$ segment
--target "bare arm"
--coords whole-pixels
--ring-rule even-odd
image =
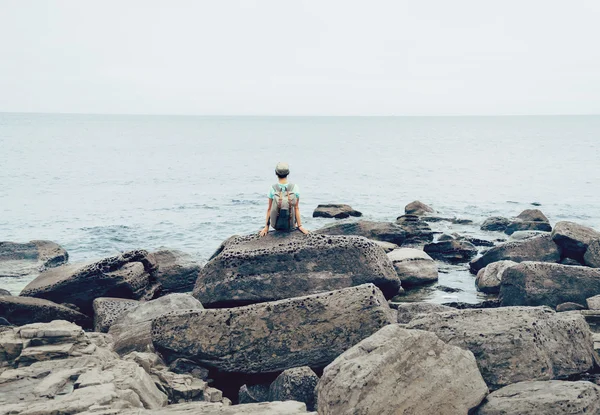
[[[273,200],[269,198],[268,201],[268,207],[266,215],[266,222],[265,227],[261,230],[259,234],[260,236],[264,236],[268,233],[269,229],[270,221],[270,213],[272,206]]]
[[[300,231],[305,234],[308,234],[308,232],[302,225],[301,216],[299,206],[299,198],[298,198],[296,203],[295,210],[295,214],[296,222]]]

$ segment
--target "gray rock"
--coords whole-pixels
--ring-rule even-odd
[[[316,387],[319,380],[318,376],[307,366],[288,369],[281,373],[270,386],[269,393],[269,401],[286,401],[291,400],[305,403],[309,411],[315,410],[316,402]]]
[[[192,292],[201,267],[190,255],[181,251],[173,249],[161,249],[153,253],[155,259],[158,264],[158,270],[156,276],[156,280],[161,286],[161,295],[172,293],[185,292]]]
[[[588,309],[593,310],[600,310],[600,295],[596,295],[592,297],[586,299],[586,302]]]
[[[523,221],[538,222],[544,222],[548,223],[549,221],[547,217],[538,209],[526,209],[517,216],[517,219],[519,219]]]
[[[297,232],[292,234],[286,233],[273,233],[261,238],[256,235],[232,238],[224,246],[221,252],[204,266],[197,280],[193,295],[207,307],[239,305],[290,298],[368,283],[373,283],[383,291],[388,299],[399,291],[400,281],[391,263],[383,251],[371,241],[359,237],[347,236],[304,235]]]
[[[326,367],[318,386],[318,414],[323,415],[354,414],[430,414],[443,415],[466,414],[483,400],[488,391],[472,352],[442,342],[435,334],[418,330],[407,330],[397,325],[388,325],[342,354]]]
[[[546,305],[554,308],[562,303],[571,302],[585,304],[586,299],[600,293],[600,269],[538,262],[523,262],[523,263],[510,267],[504,271],[501,285],[499,298],[503,306],[525,305],[530,306]]]
[[[344,204],[319,204],[314,211],[312,216],[315,217],[331,218],[342,219],[350,217],[358,217],[362,216],[362,213],[353,209],[351,206]]]
[[[584,264],[590,267],[600,268],[600,239],[595,239],[590,242],[586,251],[584,255]]]
[[[385,253],[388,253],[394,250],[399,248],[399,246],[395,244],[388,242],[379,241],[375,240],[370,240],[374,243],[383,249]]]
[[[523,231],[529,231],[552,232],[552,227],[548,222],[530,221],[525,221],[518,219],[513,219],[504,231],[507,235],[511,235],[516,232]]]
[[[407,232],[401,227],[393,223],[387,222],[379,222],[360,220],[355,222],[348,222],[340,223],[322,228],[314,232],[315,234],[326,235],[345,235],[362,236],[370,239],[393,243],[397,245],[401,246],[407,238]]]
[[[557,313],[546,307],[503,307],[487,309],[469,309],[435,313],[415,318],[408,324],[407,328],[433,331],[442,341],[472,351],[476,358],[481,374],[490,388],[497,389],[512,383],[528,380],[549,380],[585,372],[593,367],[594,361],[593,344],[590,329],[582,315],[575,313]]]
[[[134,300],[119,298],[100,297],[93,300],[94,320],[94,331],[106,333],[112,324],[114,324],[116,319],[128,310],[137,306],[141,302]]]
[[[563,265],[580,266],[585,265],[578,261],[571,258],[563,258],[559,263]]]
[[[153,352],[154,350],[152,343],[151,332],[152,321],[171,312],[203,310],[202,304],[189,294],[178,293],[174,293],[155,300],[140,303],[135,307],[127,311],[117,318],[114,324],[110,326],[109,333],[114,337],[114,351],[122,355],[133,351],[144,352]]]
[[[239,391],[238,398],[240,404],[250,403],[267,402],[269,401],[269,392],[270,384],[259,384],[255,385],[242,385]]]
[[[481,230],[488,231],[497,231],[504,232],[510,223],[509,219],[502,217],[490,217],[484,221],[480,228]]]
[[[456,240],[437,242],[425,245],[424,250],[427,253],[433,258],[438,260],[455,264],[469,261],[477,254],[478,250],[474,245],[467,241],[454,239]]]
[[[55,267],[63,264],[68,261],[68,254],[66,250],[59,245],[53,242],[44,240],[35,240],[27,243],[0,242],[0,278],[5,277],[29,277],[38,275],[43,269]]]
[[[524,231],[517,231],[511,234],[509,240],[512,241],[520,241],[532,238],[536,236],[545,235],[547,235],[547,232],[539,231],[526,230]]]
[[[118,413],[118,415],[304,415],[308,414],[305,403],[291,401],[284,402],[266,402],[237,405],[228,406],[222,403],[196,402],[176,404],[155,410],[129,409]],[[80,415],[117,415],[113,413],[106,413],[89,412]],[[317,413],[310,413],[315,415]]]
[[[562,221],[557,223],[552,231],[552,238],[557,245],[559,246],[562,256],[572,258],[583,264],[585,254],[589,244],[595,240],[600,239],[600,233],[591,228],[572,222]]]
[[[324,366],[349,347],[378,330],[382,326],[392,323],[396,318],[379,289],[372,284],[365,284],[360,286],[319,294],[236,308],[203,310],[184,312],[164,316],[154,320],[152,326],[153,345],[165,356],[187,357],[204,365],[227,372],[254,373],[268,373],[306,365],[313,367]]]
[[[420,315],[425,314],[448,311],[453,311],[454,308],[438,304],[422,302],[415,302],[413,303],[398,303],[392,304],[392,307],[396,306],[398,319],[397,322],[403,324],[407,324],[413,319]]]
[[[582,310],[586,309],[586,307],[580,304],[571,302],[565,302],[567,303],[562,303],[555,307],[557,312],[576,311]]]
[[[87,316],[62,305],[44,299],[15,296],[0,296],[0,317],[4,318],[15,325],[22,325],[39,322],[49,322],[55,320],[66,320],[77,324],[87,328],[91,326],[91,319]]]
[[[11,296],[12,294],[11,295],[10,291],[4,289],[0,289],[0,296]]]
[[[22,290],[21,295],[25,296],[43,298],[59,303],[71,303],[78,307],[84,314],[92,315],[93,311],[92,303],[95,298],[102,297],[112,297],[136,299],[151,298],[155,295],[159,286],[155,281],[157,266],[152,255],[143,250],[129,251],[119,256],[110,257],[88,265],[72,265],[55,268],[43,272]]]
[[[398,217],[395,223],[396,225],[401,227],[406,233],[406,237],[403,243],[405,245],[410,244],[417,245],[432,241],[434,234],[429,224],[416,215],[407,215],[409,214]]]
[[[475,283],[478,290],[487,293],[499,293],[503,272],[509,267],[517,264],[517,262],[506,260],[494,262],[479,270]]]
[[[573,382],[555,380],[551,381],[537,381],[521,382],[506,386],[488,395],[485,402],[477,411],[476,415],[539,415],[600,414],[600,387],[590,382],[584,381]]]
[[[560,253],[558,248],[549,235],[534,237],[523,241],[507,242],[490,249],[482,256],[471,261],[470,266],[471,272],[476,274],[481,269],[494,262],[505,260],[510,260],[516,262],[531,261],[548,262],[557,263],[560,259]]]
[[[179,358],[172,361],[169,365],[169,370],[175,373],[182,374],[189,374],[192,376],[202,380],[207,380],[209,375],[208,369],[202,367],[196,363],[188,359],[183,358]]]
[[[428,254],[421,250],[409,248],[401,248],[386,254],[393,264],[399,278],[404,286],[411,286],[424,284],[437,281],[438,279],[438,269],[436,264]]]
[[[411,215],[415,215],[420,216],[425,215],[429,213],[435,213],[434,209],[427,205],[419,201],[413,201],[405,206],[405,213]]]

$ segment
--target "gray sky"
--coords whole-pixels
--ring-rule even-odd
[[[331,0],[193,1],[50,1],[0,0],[0,111],[108,113],[191,114],[337,115],[563,114],[600,113],[600,0],[513,0],[335,1]]]

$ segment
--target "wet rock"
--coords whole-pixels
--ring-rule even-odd
[[[600,233],[591,228],[572,222],[562,221],[557,223],[552,231],[552,238],[559,247],[562,257],[566,257],[574,259],[583,264],[585,254],[589,244],[595,240],[600,239]]]
[[[421,250],[409,248],[400,248],[387,254],[393,265],[403,285],[408,286],[420,285],[437,281],[438,279],[438,272],[437,265],[430,256]]]
[[[93,311],[92,303],[95,298],[102,297],[111,297],[135,299],[152,298],[160,286],[154,281],[157,269],[153,256],[142,250],[127,252],[118,256],[110,257],[88,265],[69,265],[51,269],[43,272],[23,289],[20,295],[25,296],[43,298],[59,303],[71,303],[79,307],[84,314],[92,315]]]
[[[600,239],[595,239],[590,242],[586,251],[584,255],[584,264],[590,267],[600,268]]]
[[[0,289],[0,296],[11,296],[12,294],[11,295],[10,291],[4,289]]]
[[[270,386],[269,393],[269,401],[286,401],[291,400],[305,403],[309,411],[315,410],[316,398],[316,387],[319,380],[318,376],[307,366],[288,369],[281,373]]]
[[[567,303],[562,303],[555,307],[557,312],[576,311],[582,310],[586,308],[586,307],[580,304],[571,302],[565,302]]]
[[[475,283],[478,290],[487,293],[499,293],[503,272],[509,267],[517,264],[516,262],[508,260],[503,260],[501,261],[494,262],[479,270]]]
[[[189,292],[193,290],[197,277],[201,267],[190,255],[181,251],[173,249],[161,249],[152,253],[158,265],[158,269],[156,275],[156,281],[161,285],[161,295],[172,293]]]
[[[300,366],[321,367],[326,365],[342,352],[396,318],[382,294],[372,283],[355,287],[302,297],[227,309],[216,309],[192,311],[166,315],[154,320],[152,326],[153,345],[170,360],[172,356],[189,358],[202,364],[226,372],[251,373],[268,373]]]
[[[572,382],[556,380],[552,381],[537,381],[521,382],[506,386],[488,395],[484,403],[477,411],[475,415],[510,415],[514,414],[525,415],[537,415],[596,414],[600,414],[600,387],[590,382],[584,381]]]
[[[453,308],[446,306],[432,303],[422,302],[415,302],[413,303],[397,303],[391,304],[391,307],[396,308],[398,317],[397,322],[403,324],[407,324],[413,319],[420,315],[425,314],[455,310]]]
[[[446,234],[442,234],[437,238],[437,242],[451,241],[455,239],[457,239],[452,235]]]
[[[530,221],[525,221],[518,219],[513,219],[504,231],[507,235],[511,235],[516,232],[521,231],[528,231],[551,232],[552,228],[548,222]]]
[[[486,231],[497,231],[504,232],[510,223],[509,219],[502,217],[497,216],[495,217],[491,217],[485,220],[479,229]]]
[[[116,319],[128,310],[137,306],[140,302],[136,300],[132,300],[120,298],[99,297],[93,300],[94,320],[94,331],[107,333],[112,324],[114,324]]]
[[[350,217],[358,217],[362,216],[362,213],[353,209],[351,206],[344,204],[319,204],[313,213],[313,217],[331,218],[342,219]]]
[[[405,213],[409,215],[415,215],[420,216],[425,215],[429,213],[435,213],[434,209],[427,205],[419,201],[413,201],[405,206]]]
[[[490,249],[482,256],[470,262],[470,268],[471,272],[476,274],[479,270],[494,262],[505,260],[510,260],[516,262],[531,261],[550,262],[555,263],[560,260],[560,253],[558,248],[549,235],[544,235],[521,241],[507,242]]]
[[[265,402],[269,402],[269,392],[270,384],[259,384],[255,385],[244,385],[239,389],[238,399],[240,404],[250,403]]]
[[[314,234],[327,235],[347,235],[362,236],[370,239],[393,243],[400,246],[403,244],[407,237],[407,232],[401,227],[393,223],[387,222],[378,222],[372,221],[361,220],[354,222],[350,222],[340,223],[322,228],[314,232]]]
[[[39,322],[49,322],[55,320],[66,320],[75,323],[84,327],[91,327],[91,319],[85,315],[69,308],[44,299],[15,296],[0,296],[0,317],[4,318],[15,325],[22,325]]]
[[[469,242],[454,239],[456,240],[438,242],[425,245],[424,250],[427,253],[433,258],[439,260],[455,264],[463,262],[467,262],[477,254],[477,248]]]
[[[388,299],[397,293],[400,286],[400,281],[391,263],[383,251],[371,241],[356,236],[332,236],[311,234],[307,235],[297,232],[292,234],[284,233],[273,233],[261,238],[255,235],[230,239],[217,257],[207,263],[200,273],[194,291],[194,296],[200,300],[205,307],[217,307],[241,305],[290,298],[368,283],[372,283],[379,287]]]
[[[590,330],[582,315],[575,313],[556,313],[547,307],[500,307],[502,308],[458,310],[431,314],[413,319],[406,328],[432,331],[442,340],[450,344],[472,351],[476,358],[481,374],[490,388],[495,389],[517,382],[527,380],[548,380],[585,372],[591,369],[594,363],[593,343]]]
[[[493,241],[472,237],[461,237],[457,239],[465,240],[476,246],[483,247],[492,247],[496,245]]]
[[[429,216],[425,216],[421,218],[421,219],[426,222],[448,222],[453,224],[464,225],[472,224],[474,222],[473,221],[469,219],[457,218],[455,217],[451,218],[443,217]]]
[[[433,232],[430,227],[429,224],[422,220],[417,215],[404,215],[399,217],[398,217],[395,224],[403,229],[406,233],[406,237],[403,243],[404,245],[411,244],[419,244],[432,241],[433,239]]]
[[[526,209],[517,216],[517,219],[528,222],[544,222],[548,223],[549,221],[547,217],[538,209]]]
[[[68,254],[66,250],[59,245],[53,242],[44,240],[36,240],[26,243],[0,242],[0,277],[22,277],[38,275],[43,269],[55,267],[63,264],[68,261]]]
[[[466,414],[483,400],[488,391],[472,353],[441,341],[435,334],[419,330],[406,330],[397,325],[388,325],[342,354],[326,367],[318,386],[318,413],[322,415],[355,414]]]
[[[600,310],[600,295],[595,295],[595,296],[587,298],[586,300],[587,308],[591,310]]]
[[[585,304],[586,299],[600,293],[600,270],[581,266],[568,266],[564,265],[538,262],[525,262],[510,267],[504,271],[500,290],[500,300],[503,306],[522,305],[533,306],[546,305],[554,308],[561,303],[570,302]]]
[[[174,293],[155,300],[140,303],[135,307],[127,311],[117,318],[114,324],[110,326],[109,333],[114,337],[114,351],[122,355],[133,351],[144,352],[153,352],[154,350],[152,343],[151,332],[152,321],[169,313],[181,311],[186,311],[203,310],[202,304],[189,294],[178,293]]]

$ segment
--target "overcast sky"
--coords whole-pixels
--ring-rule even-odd
[[[0,0],[0,111],[102,113],[316,115],[592,114],[600,114],[600,0],[486,0],[334,1],[330,0],[194,1],[50,1]]]

